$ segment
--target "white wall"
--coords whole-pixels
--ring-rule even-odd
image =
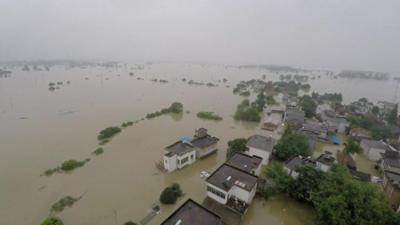
[[[233,186],[229,192],[229,196],[234,196],[243,201],[247,203],[247,204],[251,204],[252,201],[255,195],[257,185],[255,185],[253,189],[249,192],[237,186]]]
[[[270,152],[263,150],[258,149],[251,147],[249,147],[249,151],[248,149],[247,153],[252,156],[257,156],[262,158],[262,160],[261,164],[263,165],[267,165],[269,161],[270,153]]]
[[[191,151],[185,154],[178,156],[177,157],[177,167],[180,169],[195,162],[196,160],[196,151],[194,150],[192,151]],[[183,163],[179,163],[184,159],[187,158],[189,159],[185,162]]]
[[[316,162],[316,164],[317,168],[323,171],[324,172],[328,172],[330,170],[330,166],[327,165],[319,162]]]
[[[163,160],[164,164],[164,168],[169,172],[171,172],[177,169],[177,157],[178,156],[174,155],[170,157],[168,157],[164,155]]]
[[[221,197],[207,190],[207,196],[218,202],[222,204],[226,204],[228,199],[228,193],[225,191],[209,183],[205,183],[208,184],[206,185],[225,194],[225,198],[221,198]]]

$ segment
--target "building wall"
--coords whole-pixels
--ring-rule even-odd
[[[195,162],[196,160],[196,151],[194,150],[180,156],[177,156],[177,168],[181,169],[182,168]],[[187,161],[185,162],[181,162],[186,159],[184,158],[187,158]]]
[[[254,175],[258,176],[262,173],[261,172],[262,165],[260,164],[256,169],[255,167],[254,174]]]
[[[211,145],[206,148],[202,149],[196,147],[196,149],[195,147],[197,153],[196,154],[197,158],[201,158],[211,153],[212,152],[217,150],[217,143],[216,143],[212,145]]]
[[[255,186],[250,192],[243,189],[237,186],[233,186],[229,192],[229,197],[233,197],[233,196],[247,203],[247,204],[251,204],[252,201],[255,195],[256,189],[256,184]]]
[[[368,152],[366,153],[366,157],[370,160],[376,161],[380,159],[381,157],[381,153],[384,153],[385,151],[384,149],[370,148]]]
[[[228,192],[225,191],[209,183],[205,183],[207,184],[207,196],[216,201],[222,204],[226,204],[228,199]],[[225,198],[220,197],[222,196],[217,195],[209,190],[210,188],[220,192],[224,194],[225,196]]]
[[[323,171],[324,172],[328,172],[330,170],[330,166],[327,165],[319,162],[316,162],[316,164],[317,168]]]
[[[163,160],[164,164],[164,168],[169,172],[171,172],[177,169],[177,155],[174,155],[170,157],[168,157],[164,155]]]
[[[248,149],[247,153],[252,156],[257,156],[262,158],[262,160],[261,164],[263,165],[267,165],[269,161],[270,156],[270,152],[263,150],[258,149],[250,147],[249,146],[249,151]]]

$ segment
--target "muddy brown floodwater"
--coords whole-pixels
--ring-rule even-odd
[[[164,187],[174,182],[180,183],[186,195],[175,206],[163,206],[161,212],[149,225],[158,224],[188,197],[201,202],[206,195],[204,182],[200,177],[200,170],[212,171],[224,162],[227,141],[239,137],[247,137],[254,134],[272,135],[266,131],[261,130],[257,124],[235,122],[232,118],[236,106],[243,98],[232,94],[232,88],[237,82],[267,75],[267,80],[277,80],[280,76],[263,70],[248,70],[216,65],[174,64],[155,64],[145,66],[145,70],[134,70],[135,76],[129,76],[130,67],[112,68],[66,69],[62,66],[52,67],[50,71],[23,72],[16,68],[10,78],[0,80],[0,225],[39,224],[49,213],[49,209],[54,202],[67,195],[76,196],[86,193],[72,208],[68,208],[59,214],[66,224],[81,225],[99,225],[122,224],[129,220],[138,221],[146,215],[152,204],[158,202],[159,194]],[[211,134],[220,138],[218,154],[197,162],[191,166],[170,174],[164,174],[156,171],[155,162],[161,159],[163,148],[183,136],[193,135],[195,128],[206,127]],[[312,225],[312,209],[288,199],[279,197],[268,201],[255,200],[244,219],[244,225]],[[89,154],[98,147],[96,137],[99,131],[105,127],[139,119],[149,112],[155,111],[167,106],[174,101],[182,102],[187,113],[179,116],[166,115],[150,120],[146,120],[125,129],[104,147],[105,153],[96,157]],[[357,83],[358,90],[347,90],[354,87],[354,81],[323,79],[310,81],[314,91],[344,91],[346,102],[370,95],[374,99],[374,93],[370,93],[371,85],[379,86],[373,90],[383,90],[380,96],[389,98],[393,94],[388,90],[394,85],[390,82],[364,82],[364,86]],[[49,177],[39,176],[44,170],[57,166],[66,159],[83,159],[89,157],[93,158],[88,164],[68,174],[55,174]],[[214,111],[225,119],[218,122],[201,120],[195,116],[198,111]],[[182,79],[217,83],[220,87],[192,86],[182,82]],[[48,82],[63,82],[59,89],[52,92],[48,90]],[[152,78],[165,79],[170,82],[163,84],[150,82]],[[217,82],[224,78],[229,79],[226,84]],[[136,80],[141,76],[146,80]]]

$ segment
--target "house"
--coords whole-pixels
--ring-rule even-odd
[[[262,129],[263,129],[271,131],[275,131],[282,123],[282,115],[278,113],[272,113],[268,115],[265,118]]]
[[[399,211],[400,201],[400,174],[387,171],[387,172],[384,173],[383,182],[383,187],[384,191],[388,197],[389,201],[391,205],[394,210]]]
[[[371,140],[365,139],[360,142],[360,145],[363,150],[363,154],[370,160],[376,161],[380,159],[382,154],[388,149],[391,147],[383,141]]]
[[[302,127],[305,122],[305,114],[303,111],[291,109],[288,109],[285,113],[284,119],[285,123],[294,128],[298,129]]]
[[[171,172],[177,169],[180,169],[195,162],[196,160],[196,150],[191,144],[184,141],[178,141],[170,145],[165,148],[165,153],[163,157],[163,162],[164,168],[167,172]]]
[[[316,167],[324,172],[328,172],[332,166],[333,166],[335,162],[335,158],[331,152],[327,151],[326,151],[320,155],[316,160]]]
[[[217,202],[224,205],[241,214],[245,214],[247,210],[248,206],[252,201],[255,195],[257,187],[257,181],[258,177],[240,169],[234,167],[227,164],[223,164],[217,169],[206,179],[207,191],[207,196]]]
[[[336,112],[331,110],[323,110],[319,115],[319,119],[323,122],[328,129],[329,132],[340,133],[346,133],[347,128],[351,125],[350,124],[345,118],[336,116]]]
[[[187,224],[194,225],[221,225],[222,223],[221,219],[218,215],[191,199],[189,199],[184,203],[176,210],[166,219],[160,225],[183,225]]]
[[[190,142],[194,148],[196,152],[196,157],[201,159],[206,157],[216,152],[217,150],[217,144],[219,140],[217,137],[212,136],[207,133],[207,129],[203,128],[200,128],[195,131],[194,139]]]
[[[313,168],[316,164],[316,162],[314,160],[300,156],[296,156],[287,160],[284,164],[284,169],[287,173],[290,176],[296,179],[297,178],[299,174],[298,171],[301,167],[306,166],[313,166]]]
[[[378,161],[379,169],[382,173],[388,172],[399,173],[400,175],[400,152],[393,148],[389,148],[391,149],[388,149],[382,154],[381,155],[382,158]]]
[[[372,139],[372,133],[370,131],[363,128],[354,128],[349,131],[349,138],[351,138],[353,140],[360,141],[364,139]]]
[[[248,173],[253,174],[257,176],[259,176],[261,172],[261,166],[262,158],[257,156],[250,156],[246,154],[241,153],[237,153],[229,159],[226,163],[228,165],[244,171]]]
[[[267,165],[269,161],[270,155],[272,154],[274,145],[275,145],[275,140],[272,138],[259,135],[254,135],[249,138],[249,139],[246,145],[247,149],[246,153],[251,156],[257,156],[261,158],[262,158],[262,165]]]
[[[281,118],[283,116],[286,110],[286,106],[284,105],[270,105],[272,106],[268,106],[266,112],[268,114],[281,114]]]
[[[328,128],[324,124],[313,121],[305,121],[307,122],[303,124],[303,126],[300,130],[301,132],[307,136],[313,136],[317,139],[321,141],[326,141],[330,140],[328,138],[327,132],[328,134]]]

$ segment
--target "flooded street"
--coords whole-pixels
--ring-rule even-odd
[[[52,204],[65,196],[79,196],[86,193],[72,208],[68,208],[59,214],[66,224],[83,225],[99,225],[122,224],[129,220],[138,222],[147,214],[152,204],[156,203],[163,188],[174,182],[179,183],[186,195],[174,206],[162,206],[161,213],[152,220],[150,225],[157,225],[189,197],[199,202],[207,195],[204,180],[199,176],[202,169],[211,172],[224,162],[228,140],[240,137],[248,137],[254,134],[273,135],[256,124],[235,122],[232,117],[237,106],[243,98],[232,94],[232,89],[238,82],[267,75],[267,80],[279,80],[279,74],[268,74],[267,70],[244,69],[215,65],[175,64],[162,63],[145,66],[144,70],[130,70],[130,66],[118,68],[66,69],[62,67],[53,67],[50,71],[24,72],[15,68],[11,78],[0,78],[0,225],[39,224],[48,214]],[[183,136],[192,136],[198,127],[206,127],[210,134],[220,138],[218,153],[181,170],[169,174],[159,173],[154,164],[161,159],[164,148]],[[286,198],[281,197],[267,201],[257,199],[251,206],[244,220],[244,225],[312,225],[312,209]],[[373,101],[391,99],[396,85],[393,81],[366,81],[324,78],[309,81],[313,91],[322,92],[342,92],[345,104],[364,96]],[[183,103],[184,112],[181,116],[167,115],[143,121],[126,128],[103,147],[105,151],[102,155],[94,156],[90,153],[98,147],[97,133],[107,126],[118,126],[127,121],[134,121],[142,118],[147,114],[168,106],[175,101]],[[90,157],[92,161],[70,173],[55,174],[48,177],[40,175],[47,169],[56,167],[68,159],[82,160]],[[200,111],[212,111],[223,117],[222,121],[215,122],[198,119],[195,114]],[[190,80],[216,83],[219,87],[196,86],[181,82],[182,77]],[[60,88],[52,92],[48,90],[48,82],[63,82]],[[360,168],[367,171],[371,164],[360,162]],[[164,79],[169,83],[152,82],[151,78]],[[218,82],[224,78],[228,79],[226,83]],[[145,80],[137,80],[138,76]],[[131,71],[135,74],[129,77]]]

